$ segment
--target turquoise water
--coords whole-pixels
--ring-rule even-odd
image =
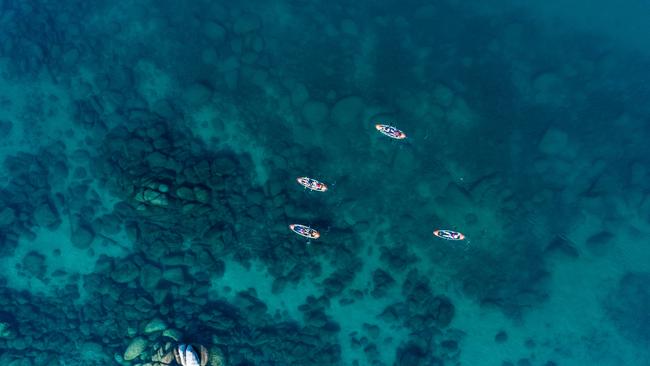
[[[570,7],[556,1],[527,6],[504,0],[475,4],[459,1],[353,2],[280,1],[263,2],[79,1],[0,1],[0,364],[14,366],[61,365],[174,365],[179,345],[191,344],[204,364],[241,366],[328,365],[466,366],[650,365],[650,179],[648,145],[650,44],[644,36],[646,5],[637,1],[615,6],[577,1]],[[327,192],[309,191],[295,181],[305,175],[327,184]],[[317,229],[321,237],[309,240],[288,229],[294,223]],[[407,136],[394,140],[376,130],[375,124],[393,125]],[[432,234],[441,229],[463,233],[463,240],[445,240]]]

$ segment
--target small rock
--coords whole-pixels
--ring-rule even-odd
[[[162,331],[166,329],[167,325],[163,320],[159,318],[155,318],[148,322],[145,327],[144,332],[146,334]]]
[[[214,346],[209,349],[209,360],[208,364],[211,366],[225,366],[225,357],[223,352],[220,347]]]
[[[380,269],[378,269],[373,272],[373,289],[370,294],[375,298],[379,298],[385,296],[389,288],[395,284],[395,281],[391,275],[387,272]]]
[[[230,175],[237,169],[237,164],[232,161],[232,159],[225,157],[220,157],[213,160],[211,166],[211,170],[214,174],[225,175]]]
[[[350,19],[344,19],[341,23],[341,32],[348,35],[355,36],[359,34],[358,28],[355,22]]]
[[[122,222],[117,215],[111,214],[106,214],[96,219],[93,224],[93,228],[97,231],[107,235],[115,235],[119,234],[122,229]]]
[[[212,21],[205,21],[202,26],[203,34],[213,42],[218,44],[224,41],[226,34],[225,28],[216,22]]]
[[[137,265],[131,261],[125,260],[118,263],[113,271],[111,271],[111,277],[115,282],[122,283],[128,283],[134,280],[139,277],[139,273],[140,271]]]
[[[155,206],[163,207],[168,205],[168,200],[167,196],[163,193],[149,188],[145,188],[135,194],[134,198],[136,201]]]
[[[362,99],[356,96],[349,96],[338,101],[331,110],[331,119],[333,123],[343,126],[348,126],[351,124],[358,124],[362,119],[362,115],[365,105]]]
[[[167,337],[173,339],[174,341],[178,341],[181,339],[182,335],[183,334],[179,331],[175,329],[165,329],[162,334],[163,337]]]
[[[319,124],[323,122],[327,119],[329,112],[329,108],[325,103],[311,100],[305,103],[302,108],[302,116],[305,121],[306,122],[311,125],[315,125]]]
[[[496,343],[503,343],[507,341],[508,340],[508,336],[506,332],[502,330],[495,335],[495,339],[494,337]]]
[[[140,273],[140,285],[146,290],[153,291],[159,282],[161,278],[162,274],[162,270],[154,265],[149,263],[142,264],[142,267]]]
[[[176,268],[172,268],[166,269],[163,273],[163,279],[176,284],[181,285],[185,284],[185,276],[182,268],[178,267],[174,267]]]
[[[94,239],[95,235],[94,231],[88,225],[80,223],[73,229],[71,236],[71,241],[75,247],[82,249],[86,249],[90,246]]]
[[[518,360],[516,365],[519,366],[531,366],[531,363],[528,359],[524,358],[523,358]]]
[[[183,97],[187,104],[194,107],[199,106],[204,104],[210,100],[213,92],[211,88],[205,84],[200,82],[197,82],[190,85],[184,92]]]
[[[196,199],[198,201],[202,203],[208,203],[210,198],[209,191],[201,187],[194,187],[193,192]]]
[[[10,324],[6,322],[0,322],[0,339],[13,339],[16,335],[11,328]]]
[[[602,231],[598,233],[591,236],[587,239],[587,248],[595,253],[600,255],[604,254],[607,248],[612,242],[614,238],[614,234],[608,231]]]
[[[51,202],[44,202],[37,207],[34,212],[34,218],[37,225],[43,227],[50,229],[55,229],[61,222],[59,215],[57,211]]]
[[[147,348],[148,342],[145,338],[141,337],[135,337],[128,346],[125,352],[123,357],[125,361],[130,361],[136,358]]]
[[[251,43],[252,43],[252,47],[255,52],[258,53],[263,51],[265,47],[265,43],[264,38],[258,35],[255,35]]]
[[[240,64],[238,59],[236,58],[237,57],[231,56],[222,61],[218,67],[219,72],[224,73],[232,72],[236,72],[239,68]]]
[[[179,199],[184,200],[191,201],[195,200],[195,196],[194,193],[192,189],[188,187],[181,187],[176,190],[176,194]]]
[[[4,138],[8,137],[11,132],[13,128],[13,123],[7,120],[0,120],[0,138]]]
[[[561,106],[566,98],[566,90],[569,90],[564,80],[556,74],[550,72],[546,72],[536,76],[533,81],[532,85],[534,98],[535,102],[546,104],[553,106]]]
[[[568,143],[568,136],[565,132],[558,129],[554,127],[550,127],[546,132],[540,142],[538,147],[540,152],[549,155],[558,155],[563,153],[567,147]]]
[[[467,128],[474,126],[478,119],[476,114],[470,107],[464,99],[460,97],[455,98],[453,103],[448,110],[447,115],[447,120],[451,125],[456,126]]]
[[[43,278],[45,274],[46,270],[45,260],[45,256],[35,251],[31,251],[24,256],[22,262],[22,268],[27,272],[33,276],[37,278]]]
[[[252,13],[245,13],[238,17],[233,26],[233,31],[239,35],[257,30],[261,27],[261,21],[258,16]]]
[[[291,99],[292,103],[295,107],[299,107],[309,99],[309,94],[306,88],[303,84],[299,83],[297,83],[291,90]]]
[[[454,98],[454,94],[452,90],[446,86],[442,84],[437,84],[434,89],[433,96],[436,102],[440,105],[446,108],[450,107],[452,105]]]
[[[174,119],[178,115],[171,101],[167,99],[159,99],[153,103],[151,111],[168,120]]]
[[[16,216],[15,215],[15,211],[10,207],[6,207],[0,210],[0,226],[7,226],[11,225],[14,221]]]
[[[231,90],[235,90],[237,87],[239,78],[239,74],[237,70],[234,70],[224,73],[224,77],[227,87]]]

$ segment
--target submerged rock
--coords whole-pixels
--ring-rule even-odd
[[[16,217],[15,212],[15,210],[10,207],[7,207],[0,209],[0,226],[7,226],[11,225],[14,221]]]
[[[155,318],[150,321],[145,325],[144,332],[146,334],[153,333],[165,330],[167,328],[167,324],[161,319],[159,318]]]
[[[45,256],[35,251],[31,251],[24,256],[22,262],[22,268],[28,273],[37,278],[43,278],[46,271]]]
[[[142,265],[140,273],[140,284],[145,290],[149,291],[153,291],[160,281],[162,274],[162,270],[156,266],[150,263],[146,263]]]
[[[350,96],[342,99],[337,102],[332,109],[331,114],[331,120],[334,124],[338,124],[341,126],[349,126],[352,124],[356,124],[360,123],[365,107],[364,100],[357,96]]]
[[[125,351],[123,356],[124,360],[129,361],[133,360],[136,358],[147,348],[148,342],[145,338],[141,337],[135,337],[130,343]]]
[[[622,335],[631,340],[647,345],[650,340],[650,289],[648,285],[650,282],[650,272],[628,272],[622,276],[616,288],[609,295],[605,303],[605,307],[608,315],[618,328]]]
[[[375,298],[379,298],[387,295],[387,291],[396,283],[392,276],[387,272],[381,269],[378,269],[373,272],[373,288],[370,294]]]
[[[205,84],[206,83],[196,82],[187,87],[184,92],[183,98],[187,104],[194,107],[199,106],[209,101],[213,94],[212,88]]]
[[[554,127],[550,127],[546,132],[542,138],[540,142],[538,147],[540,152],[544,154],[551,155],[560,155],[564,152],[567,147],[568,143],[568,136],[565,132]]]
[[[120,283],[128,283],[134,280],[139,277],[139,270],[138,266],[134,263],[130,261],[126,260],[118,263],[115,268],[111,273],[111,277],[115,282]]]
[[[183,334],[179,331],[175,329],[167,329],[163,331],[162,336],[170,338],[176,341],[178,341],[181,339],[182,335]]]
[[[16,335],[15,333],[12,329],[9,323],[0,321],[0,339],[11,339],[15,337]]]
[[[614,234],[608,231],[601,231],[589,237],[586,241],[587,248],[588,248],[597,254],[604,254],[608,246],[611,245],[615,237]]]
[[[57,211],[53,204],[50,202],[43,202],[35,209],[34,213],[34,217],[35,221],[38,226],[45,227],[49,229],[54,229],[62,222]]]
[[[454,100],[454,92],[450,88],[443,84],[438,83],[435,87],[433,93],[433,97],[436,103],[446,108],[450,107]]]
[[[95,234],[93,230],[89,225],[83,224],[77,224],[73,229],[71,237],[71,240],[74,246],[81,249],[85,249],[89,247],[94,240]]]
[[[209,358],[208,365],[211,366],[224,366],[226,365],[225,358],[224,354],[220,347],[214,346],[209,349]]]
[[[233,29],[234,33],[238,35],[251,32],[256,30],[261,27],[261,21],[257,15],[252,13],[244,13],[238,17],[233,25]]]
[[[328,117],[329,111],[328,107],[325,103],[311,100],[305,103],[302,107],[302,116],[305,122],[311,125],[317,125],[323,122],[325,122]]]
[[[207,21],[202,24],[202,30],[204,35],[213,43],[219,44],[224,41],[226,34],[225,28],[218,23],[214,21]]]
[[[0,120],[0,139],[8,136],[13,128],[13,124],[11,121],[5,120]]]
[[[167,196],[162,192],[147,188],[143,188],[142,190],[137,193],[134,197],[136,201],[155,206],[163,207],[168,205],[169,203]]]

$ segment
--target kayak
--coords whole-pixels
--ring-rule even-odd
[[[310,239],[317,239],[320,237],[320,233],[316,230],[308,226],[303,225],[299,224],[292,224],[288,226],[291,230],[297,234]]]
[[[447,240],[453,240],[457,241],[465,239],[465,235],[459,232],[454,231],[450,230],[438,229],[433,232],[433,235],[439,238],[441,238]]]
[[[301,185],[304,186],[304,187],[314,191],[323,192],[327,191],[328,188],[326,184],[315,179],[314,179],[307,177],[300,177],[295,180]]]
[[[391,138],[399,140],[404,139],[406,138],[406,134],[402,131],[393,126],[382,124],[376,124],[375,126],[378,131],[383,134]]]

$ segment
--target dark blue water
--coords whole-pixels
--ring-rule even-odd
[[[445,365],[545,366],[560,365],[650,365],[650,199],[648,145],[650,44],[644,38],[646,5],[639,2],[613,5],[580,2],[525,5],[498,0],[480,5],[455,1],[359,2],[253,1],[242,4],[208,1],[206,2],[0,1],[0,364],[14,366],[69,365],[373,365],[422,366]],[[310,191],[295,180],[307,176],[325,184]]]

